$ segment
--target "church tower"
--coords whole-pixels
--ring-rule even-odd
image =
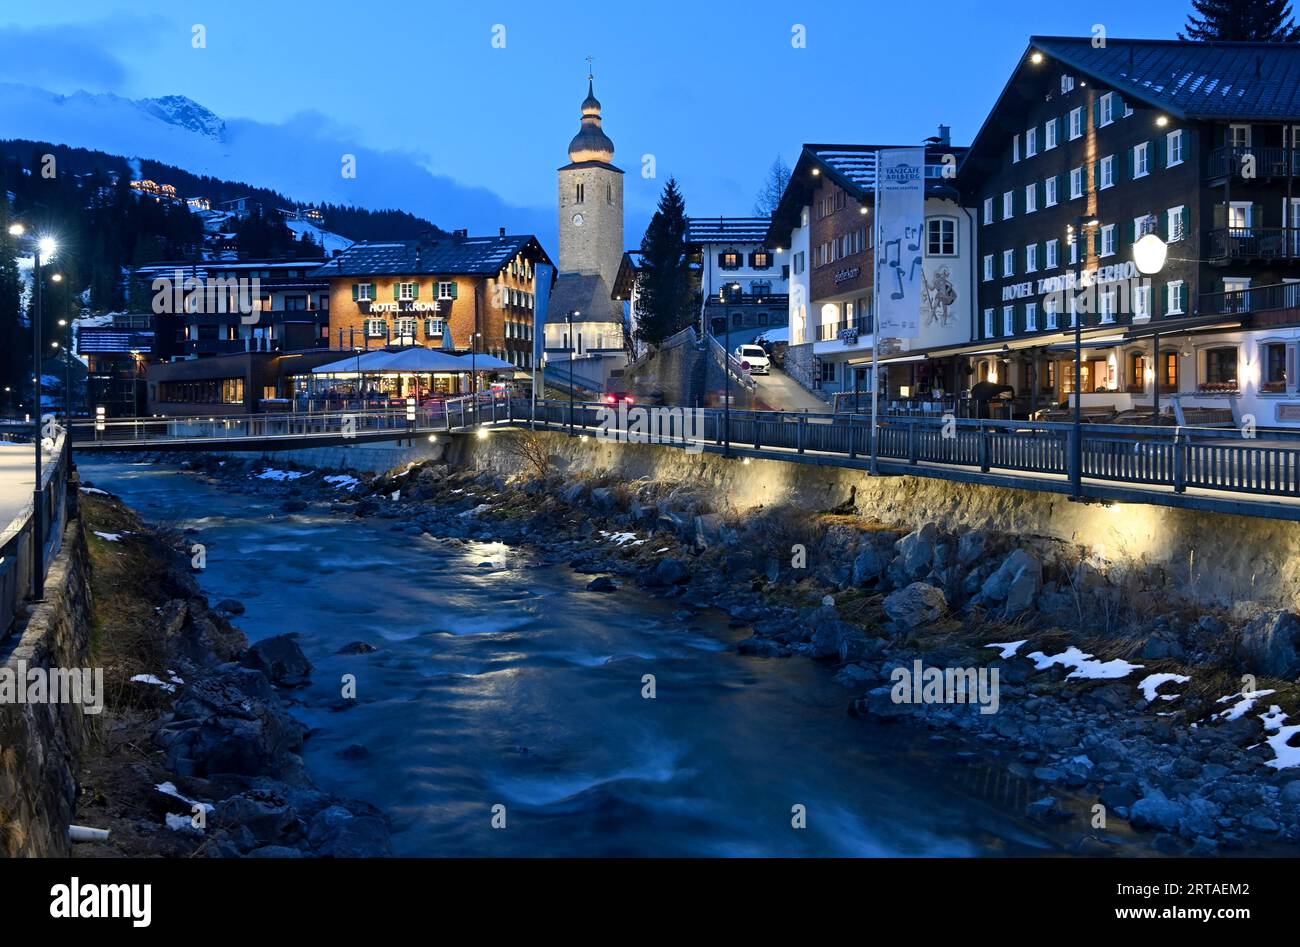
[[[558,169],[559,247],[559,272],[599,276],[606,287],[613,287],[623,255],[623,172],[613,164],[614,144],[602,129],[602,106],[594,95],[594,79],[590,73],[588,93],[581,106],[581,128],[570,143],[568,151],[570,163]]]

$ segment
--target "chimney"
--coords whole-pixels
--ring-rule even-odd
[[[506,228],[503,226],[499,228],[499,236],[503,238],[506,234]]]
[[[950,136],[950,126],[942,124],[938,125],[938,133],[939,145],[942,147],[949,147],[951,143]]]
[[[468,229],[458,229],[453,231],[453,237],[463,239],[468,237]]]

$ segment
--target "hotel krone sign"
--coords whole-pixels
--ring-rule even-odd
[[[435,313],[440,311],[439,301],[422,301],[380,302],[371,301],[365,311],[371,314],[386,313],[426,312]]]

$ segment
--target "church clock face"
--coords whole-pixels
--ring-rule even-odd
[[[573,215],[572,220],[575,226],[582,226],[584,222],[584,217],[582,213],[577,213]]]

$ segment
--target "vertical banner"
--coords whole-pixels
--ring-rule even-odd
[[[544,371],[545,334],[554,269],[552,265],[538,262],[534,267],[534,280],[535,290],[534,299],[531,409],[534,426],[536,422],[537,401],[544,395]]]
[[[878,154],[877,179],[877,209],[876,280],[873,293],[877,306],[877,338],[913,339],[919,337],[921,300],[924,283],[923,257],[925,184],[924,173],[925,150],[919,147],[881,150]]]
[[[553,267],[549,264],[537,263],[534,267],[535,287],[533,337],[533,365],[540,367],[545,349],[545,330],[549,305],[549,298],[552,286]]]

